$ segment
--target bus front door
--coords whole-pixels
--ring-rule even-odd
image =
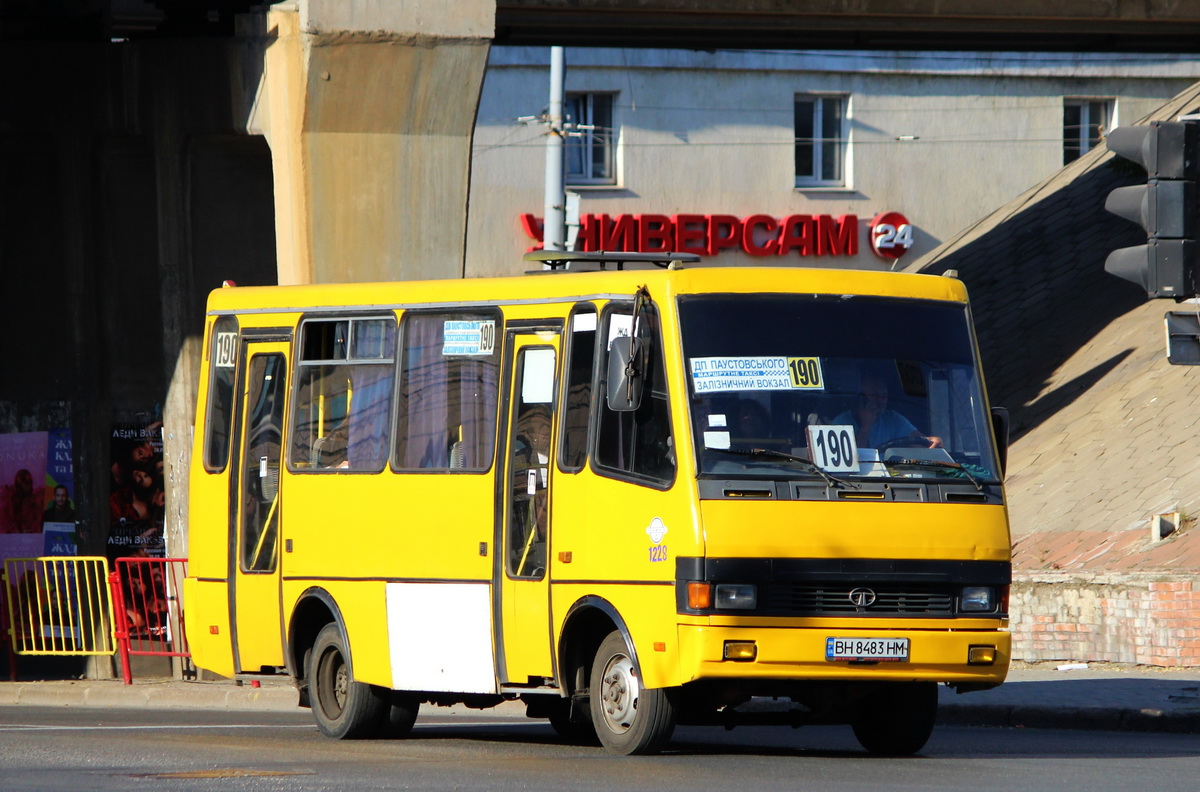
[[[230,579],[234,590],[231,599],[235,668],[242,673],[258,673],[265,667],[285,666],[280,596],[280,471],[287,386],[287,343],[245,340],[243,350],[245,378],[241,385],[238,415],[238,464],[236,468],[236,505],[231,511]]]
[[[554,677],[548,575],[551,516],[549,512],[555,418],[555,387],[559,332],[510,330],[507,339],[508,350],[505,359],[513,363],[506,374],[508,399],[508,427],[502,485],[499,489],[502,538],[496,543],[501,552],[496,584],[499,600],[496,607],[499,641],[498,670],[502,684],[520,686],[545,684]]]

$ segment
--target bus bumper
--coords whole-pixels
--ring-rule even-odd
[[[848,629],[843,627],[795,628],[704,626],[681,625],[679,632],[681,682],[716,679],[883,681],[931,681],[955,684],[991,686],[1000,684],[1006,677],[1011,655],[1011,634],[996,630],[918,630]],[[908,639],[908,659],[896,661],[826,660],[827,639],[864,638]],[[990,653],[993,661],[983,662]]]

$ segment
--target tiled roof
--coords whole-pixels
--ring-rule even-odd
[[[1107,542],[1131,555],[1141,554],[1150,516],[1169,511],[1200,512],[1200,367],[1170,366],[1165,357],[1163,313],[1184,308],[1168,300],[1147,300],[1141,288],[1104,272],[1104,259],[1113,249],[1145,242],[1143,230],[1103,210],[1106,195],[1116,187],[1146,180],[1136,167],[1098,147],[912,264],[906,271],[934,273],[955,269],[970,291],[991,404],[1009,407],[1013,420],[1007,488],[1018,567],[1048,569],[1066,563],[1088,568],[1087,553],[1076,552],[1091,536],[1098,549]],[[1186,527],[1169,543],[1178,553],[1155,550],[1146,568],[1200,567],[1200,527],[1191,529]],[[1200,106],[1199,83],[1141,121],[1173,119]],[[1082,538],[1067,550],[1058,532]],[[1112,555],[1101,552],[1092,562],[1112,565]],[[1136,531],[1137,541],[1113,539],[1124,531]]]

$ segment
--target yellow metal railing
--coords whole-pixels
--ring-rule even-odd
[[[14,652],[20,655],[107,655],[116,651],[115,628],[112,600],[110,595],[108,561],[103,557],[77,557],[53,556],[33,558],[10,558],[5,560],[3,572],[3,593],[7,611],[7,637]]]

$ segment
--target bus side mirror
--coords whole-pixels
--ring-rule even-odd
[[[1010,419],[1008,410],[1003,407],[993,407],[991,411],[992,425],[996,441],[1001,475],[1003,479],[1007,465],[1007,457],[1009,441]]]
[[[635,346],[631,337],[621,336],[613,339],[609,351],[608,361],[606,402],[609,409],[618,412],[637,410],[640,405],[644,380],[641,371],[641,361],[633,359],[638,355],[640,345]]]

